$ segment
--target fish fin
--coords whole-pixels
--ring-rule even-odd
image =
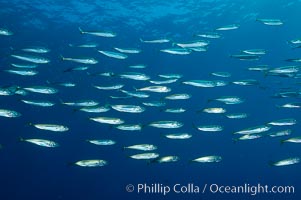
[[[74,47],[74,45],[70,43],[69,42],[68,46],[73,47]]]
[[[141,38],[138,39],[142,42],[143,42],[145,41]]]
[[[198,130],[197,125],[196,127],[195,123],[192,123],[192,127],[197,130]]]
[[[273,161],[269,161],[268,164],[271,168],[272,167],[275,166]]]
[[[234,138],[232,140],[235,145],[239,140],[240,139]]]
[[[21,137],[19,137],[18,141],[21,142],[25,141],[25,139]]]
[[[67,167],[71,167],[75,165],[75,162],[67,162],[66,165]]]

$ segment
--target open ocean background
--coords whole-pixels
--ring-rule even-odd
[[[300,16],[301,0],[258,0],[254,1],[232,0],[197,0],[151,1],[97,0],[86,1],[80,0],[61,1],[17,0],[0,0],[0,28],[8,29],[14,33],[12,36],[0,36],[0,86],[18,85],[20,88],[35,85],[46,85],[60,90],[57,94],[49,95],[30,93],[25,97],[20,95],[0,96],[0,108],[18,111],[23,115],[17,118],[0,118],[0,144],[4,146],[0,151],[0,199],[24,199],[37,200],[72,199],[76,200],[145,199],[301,199],[301,181],[300,164],[281,167],[270,166],[269,162],[297,156],[301,156],[300,144],[280,144],[281,138],[264,137],[256,140],[234,142],[232,133],[247,128],[264,124],[273,120],[292,118],[297,119],[297,124],[290,127],[273,127],[271,132],[288,128],[292,130],[292,136],[301,136],[300,124],[301,120],[300,109],[277,108],[276,106],[288,102],[299,102],[300,98],[273,98],[272,96],[283,88],[300,91],[300,79],[274,76],[266,76],[261,72],[249,72],[246,68],[258,65],[267,65],[271,68],[299,64],[285,62],[289,58],[301,58],[301,48],[292,49],[287,41],[301,37]],[[201,187],[205,184],[238,185],[291,185],[295,186],[295,194],[259,194],[255,196],[248,194],[198,194],[146,194],[128,193],[125,189],[126,185],[131,184],[135,186],[139,183],[173,185],[177,183],[184,185],[192,183]],[[120,73],[130,71],[145,73],[153,80],[159,80],[158,74],[176,73],[184,75],[178,82],[166,85],[173,90],[168,93],[151,93],[149,99],[112,99],[108,96],[121,96],[120,91],[104,91],[95,89],[92,85],[106,85],[121,83],[125,85],[123,89],[130,90],[152,85],[148,82],[88,75],[87,71],[91,73],[108,72]],[[160,99],[173,93],[189,93],[193,97],[187,100],[167,101],[164,108],[179,107],[187,108],[186,112],[180,114],[166,113],[159,108],[144,106],[146,111],[139,114],[121,113],[112,109],[106,113],[97,114],[74,111],[72,107],[62,105],[60,101],[72,101],[88,99],[99,101],[101,105],[127,104],[142,105],[141,102]],[[52,61],[37,68],[39,74],[32,76],[20,76],[3,71],[11,68],[10,63],[19,61],[9,55],[20,53],[20,49],[31,46],[44,46],[52,50],[45,56]],[[193,52],[188,55],[173,55],[160,52],[161,49],[171,48],[173,42],[185,42],[202,39],[194,35],[201,32],[213,31],[217,28],[228,24],[240,24],[239,29],[220,32],[223,38],[211,40],[207,52]],[[87,118],[97,116],[119,117],[129,123],[140,123],[145,125],[157,120],[179,120],[185,125],[179,130],[157,129],[146,125],[141,132],[129,132],[118,130],[111,126],[94,122]],[[132,159],[127,157],[139,152],[132,150],[123,150],[123,146],[147,143],[158,145],[156,152],[163,156],[176,155],[180,157],[179,162],[161,164]],[[114,47],[124,47],[142,49],[140,54],[129,54],[127,59],[119,60],[102,55],[94,49],[84,48],[71,48],[68,44],[81,44],[90,42],[97,43],[97,49],[112,51]],[[98,64],[92,66],[86,71],[62,72],[68,68],[82,65],[77,63],[60,60],[60,55],[67,57],[92,57],[98,60]],[[219,114],[195,113],[205,107],[224,107],[228,113],[244,112],[250,114],[247,119],[229,119]],[[268,53],[255,61],[243,61],[228,57],[232,54],[236,54],[245,49],[265,49]],[[198,88],[180,83],[191,79],[222,80],[229,82],[226,87]],[[34,128],[28,123],[46,123],[63,124],[70,128],[69,132],[53,133]],[[42,138],[56,141],[60,144],[60,148],[45,148],[17,140],[21,138]],[[96,168],[87,168],[67,165],[83,159],[103,159],[109,162],[107,166]],[[236,105],[227,105],[217,102],[208,102],[209,99],[233,95],[245,99],[244,103]],[[56,102],[54,107],[40,107],[24,104],[20,99],[41,99]],[[214,133],[197,131],[192,124],[200,125],[213,124],[223,125],[224,131]],[[189,163],[192,159],[207,155],[220,155],[224,159],[219,163]],[[118,35],[113,38],[99,37],[80,33],[78,27],[88,31],[112,31]],[[188,140],[172,140],[162,137],[164,133],[188,132],[194,136]],[[86,139],[112,139],[118,143],[111,146],[98,146],[87,143]],[[285,23],[280,26],[267,26],[255,20],[259,18],[273,18],[280,19]],[[244,79],[257,79],[260,85],[246,86],[235,85],[230,82]],[[140,38],[145,39],[169,38],[173,41],[169,43],[157,44],[141,43]],[[68,88],[46,82],[51,83],[69,81],[76,83],[76,87]],[[223,71],[231,73],[230,78],[214,77],[209,73]],[[146,69],[129,69],[129,65],[146,64]]]

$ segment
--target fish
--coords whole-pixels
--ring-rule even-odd
[[[207,88],[216,87],[216,82],[207,80],[191,80],[182,82],[184,84],[193,86],[198,87],[203,87]]]
[[[286,136],[290,135],[292,131],[290,129],[286,129],[286,130],[279,131],[277,132],[269,133],[268,136],[273,137],[277,137]]]
[[[179,48],[170,48],[166,49],[161,49],[160,51],[165,53],[177,55],[187,55],[191,53],[191,50],[187,49]]]
[[[76,44],[78,45],[73,44],[69,44],[70,47],[87,48],[95,48],[99,45],[96,43],[88,43],[84,44]]]
[[[235,58],[241,60],[247,60],[252,61],[257,60],[261,57],[259,55],[255,54],[233,54],[231,55],[230,56],[230,57]]]
[[[159,85],[164,84],[170,84],[175,82],[179,79],[168,79],[166,80],[159,81],[153,80],[151,80],[148,82]]]
[[[29,125],[31,125],[38,129],[43,130],[45,130],[55,132],[65,132],[69,130],[69,128],[67,126],[55,124],[37,124],[29,123]]]
[[[74,163],[72,163],[72,164],[82,167],[102,167],[108,165],[108,161],[97,159],[93,160],[81,160]]]
[[[0,115],[1,117],[14,118],[22,116],[20,115],[22,114],[18,112],[13,110],[4,109],[0,109]]]
[[[208,132],[216,132],[223,131],[223,126],[217,125],[203,125],[201,126],[196,126],[196,129],[201,131]]]
[[[271,126],[267,125],[260,125],[258,126],[257,126],[241,130],[234,133],[232,134],[253,134],[262,133],[270,130],[271,128]]]
[[[166,39],[162,38],[164,39],[158,39],[148,40],[144,40],[140,38],[140,41],[143,43],[150,43],[154,44],[157,43],[166,43],[170,42],[170,40],[165,38]]]
[[[0,35],[5,36],[9,36],[13,35],[13,32],[7,29],[1,28],[0,29]]]
[[[11,56],[20,60],[29,62],[37,64],[46,64],[50,62],[50,60],[46,58],[42,57],[35,56],[31,55],[18,55],[12,54]]]
[[[159,74],[158,76],[163,78],[170,79],[179,79],[183,77],[183,75],[179,74]]]
[[[43,54],[51,52],[49,51],[51,50],[45,47],[43,47],[39,46],[41,47],[35,46],[37,47],[31,47],[20,49],[23,51],[32,53],[36,53]]]
[[[21,100],[23,102],[27,104],[36,106],[45,107],[50,107],[55,105],[55,103],[49,101],[33,100],[23,100],[25,99]]]
[[[137,91],[144,91],[151,92],[162,93],[166,93],[171,91],[171,88],[164,86],[148,86],[146,87],[145,87],[137,89]]]
[[[145,111],[145,108],[140,106],[134,105],[111,105],[111,108],[115,110],[120,112],[133,113],[141,113]]]
[[[275,105],[279,108],[301,108],[301,102],[293,102],[291,103],[287,103],[280,105]]]
[[[180,158],[177,156],[166,156],[158,158],[157,158],[150,162],[155,163],[166,163],[175,162],[179,161]]]
[[[287,59],[284,61],[291,62],[301,62],[301,58],[293,58],[289,59]]]
[[[120,130],[127,131],[141,131],[143,127],[141,124],[122,124],[114,127],[118,129]]]
[[[274,162],[269,163],[273,166],[278,166],[276,167],[281,166],[286,166],[290,165],[297,164],[300,162],[300,158],[298,157],[292,157],[285,159]]]
[[[249,67],[248,70],[251,71],[260,71],[264,72],[269,70],[269,69],[268,65],[260,65],[253,67]]]
[[[246,134],[244,135],[243,135],[238,138],[234,139],[234,141],[243,140],[252,140],[257,139],[263,137],[263,135],[261,134]]]
[[[227,72],[214,72],[210,74],[214,76],[226,78],[231,77],[231,73]]]
[[[65,57],[61,56],[61,59],[64,61],[70,61],[78,63],[85,64],[93,65],[98,63],[98,61],[96,59],[92,58],[73,58]]]
[[[33,76],[38,74],[38,71],[34,70],[26,69],[19,70],[21,69],[17,70],[15,70],[9,69],[11,70],[3,70],[6,72],[13,74],[25,76]]]
[[[216,28],[217,31],[225,31],[238,29],[240,25],[236,24],[229,24],[231,25],[227,25]]]
[[[100,140],[85,140],[88,142],[92,144],[103,146],[107,146],[116,144],[117,143],[113,140],[107,139],[104,139]]]
[[[21,64],[11,63],[11,66],[18,68],[29,69],[37,68],[38,65],[34,64]]]
[[[93,118],[89,118],[90,120],[100,123],[114,125],[123,124],[124,122],[125,121],[119,118],[105,117],[91,117]]]
[[[129,156],[131,158],[141,160],[147,160],[154,159],[160,156],[159,155],[158,153],[140,153],[142,154],[137,154]]]
[[[78,101],[70,102],[61,102],[62,104],[70,106],[83,107],[90,107],[99,105],[99,102],[92,100],[76,100]]]
[[[248,116],[248,114],[244,113],[232,113],[230,114],[226,114],[226,117],[230,119],[241,119],[249,117]]]
[[[192,162],[208,163],[219,162],[223,161],[222,160],[222,157],[220,156],[212,155],[210,156],[206,156],[197,158],[192,160]]]
[[[209,41],[201,40],[196,40],[198,41],[194,41],[185,43],[176,43],[174,44],[182,48],[193,48],[200,47],[204,47],[208,45],[209,45],[210,42]]]
[[[30,86],[32,87],[27,87],[23,88],[24,90],[35,93],[46,94],[54,94],[58,92],[58,90],[54,88],[45,86]]]
[[[119,48],[115,47],[114,49],[122,53],[135,54],[137,54],[141,52],[141,50],[140,49],[130,48]]]
[[[124,149],[140,150],[143,151],[152,151],[157,149],[157,146],[156,146],[152,144],[136,144],[138,145],[133,145],[124,147]]]
[[[171,139],[181,140],[185,139],[189,139],[193,136],[191,134],[187,133],[174,133],[172,134],[168,134],[164,135],[166,138]]]
[[[206,32],[202,33],[196,34],[196,36],[203,37],[203,38],[216,39],[220,38],[223,36],[221,34],[214,32]]]
[[[59,147],[60,145],[56,142],[50,140],[40,139],[26,139],[20,138],[20,141],[25,142],[27,142],[38,145],[39,146],[51,148]]]
[[[104,86],[93,85],[93,87],[94,87],[101,90],[116,90],[120,89],[124,87],[124,84],[116,84],[112,85]]]
[[[267,75],[272,74],[287,74],[300,72],[299,71],[300,68],[297,66],[282,66],[284,67],[279,67],[271,69],[267,71]]]
[[[259,83],[257,80],[253,79],[247,79],[243,80],[240,80],[231,82],[233,83],[233,84],[245,86],[258,85]]]
[[[180,122],[176,121],[157,121],[150,123],[149,126],[157,128],[172,129],[179,128],[183,126],[184,124]]]
[[[266,25],[275,26],[283,25],[284,23],[279,19],[256,19],[256,21],[258,21]]]
[[[147,75],[142,73],[134,72],[126,72],[119,74],[120,79],[121,78],[124,78],[133,80],[146,81],[150,79],[150,76]]]
[[[142,102],[143,105],[153,107],[161,107],[166,105],[166,103],[161,101],[152,101],[148,102]]]
[[[146,65],[141,64],[139,65],[132,65],[128,66],[129,68],[138,69],[143,69],[147,67]]]
[[[219,108],[213,107],[211,108],[206,108],[201,111],[203,112],[213,114],[219,114],[227,112],[225,111],[227,110],[223,108]]]
[[[130,91],[120,90],[121,92],[133,97],[142,98],[148,98],[150,95],[144,92],[134,91]]]
[[[239,104],[244,102],[244,99],[241,98],[236,96],[224,96],[214,99],[213,100],[216,101],[221,102],[225,104]],[[213,101],[211,100],[209,100],[209,101]]]
[[[86,31],[82,30],[80,27],[78,28],[81,34],[85,34],[97,36],[102,37],[106,37],[110,38],[118,36],[117,35],[116,33],[109,31]]]
[[[254,55],[265,55],[266,54],[266,50],[262,49],[249,49],[245,50],[242,50],[243,53]]]
[[[164,112],[171,113],[182,113],[186,111],[186,109],[182,108],[168,108],[164,110]]]
[[[281,141],[281,143],[288,143],[286,142],[293,143],[301,143],[301,137],[294,137],[292,138],[286,139]]]
[[[67,72],[80,71],[84,71],[90,68],[87,66],[75,66],[77,67],[72,67],[68,68],[62,72]]]
[[[190,99],[191,97],[191,95],[186,93],[178,93],[180,94],[175,94],[164,97],[165,99],[172,100],[183,100]]]
[[[128,56],[126,54],[110,51],[106,51],[98,50],[98,52],[108,57],[109,57],[117,59],[126,59]]]
[[[278,126],[286,126],[295,125],[297,122],[298,121],[292,118],[288,118],[290,119],[284,119],[272,121],[268,123],[269,125]]]
[[[88,107],[83,107],[79,109],[81,111],[91,113],[99,113],[108,112],[110,109],[110,107],[106,106],[86,106]]]

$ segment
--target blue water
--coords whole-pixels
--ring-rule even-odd
[[[112,199],[300,199],[300,164],[281,167],[271,167],[268,162],[296,156],[300,156],[300,146],[296,144],[280,144],[281,138],[264,137],[256,140],[233,142],[233,132],[246,128],[264,124],[273,120],[293,118],[300,122],[291,127],[273,127],[272,131],[282,130],[290,128],[293,136],[300,136],[300,124],[301,118],[299,109],[278,109],[276,105],[291,102],[299,102],[299,98],[272,98],[273,94],[286,87],[297,90],[301,87],[299,79],[267,76],[263,73],[248,71],[248,67],[265,64],[272,68],[299,63],[286,63],[284,59],[300,57],[300,49],[292,49],[286,42],[301,36],[300,15],[301,1],[270,0],[256,1],[228,0],[224,1],[218,0],[180,1],[164,2],[155,0],[149,1],[69,1],[65,3],[54,1],[39,1],[1,0],[0,5],[0,28],[10,29],[14,34],[10,36],[0,36],[0,50],[1,70],[11,69],[10,63],[18,63],[9,55],[20,53],[20,49],[32,46],[44,46],[52,50],[44,56],[52,61],[48,64],[37,67],[39,74],[35,76],[21,76],[4,72],[0,73],[1,87],[16,85],[23,87],[35,85],[46,85],[59,89],[56,95],[46,95],[31,93],[26,96],[0,96],[0,108],[15,110],[23,115],[18,118],[0,118],[0,143],[3,147],[0,151],[0,172],[1,176],[0,199],[67,199],[87,199],[91,200]],[[112,99],[108,96],[121,96],[120,91],[103,91],[95,89],[91,85],[107,85],[117,83],[125,84],[124,89],[129,90],[151,85],[147,82],[88,75],[85,71],[63,73],[65,69],[81,65],[72,62],[62,61],[60,55],[68,57],[95,57],[100,63],[89,68],[88,73],[109,72],[120,73],[130,71],[135,71],[147,74],[154,80],[159,80],[158,74],[173,73],[183,74],[183,78],[174,84],[166,85],[173,90],[169,94],[189,92],[192,96],[190,100],[167,101],[167,107],[182,107],[188,110],[181,114],[163,113],[160,108],[146,107],[146,112],[139,114],[122,113],[112,110],[106,113],[94,114],[74,111],[72,107],[60,104],[60,100],[69,101],[88,99],[99,101],[101,105],[110,104],[132,104],[139,105],[145,101],[162,99],[166,94],[151,93],[150,99]],[[193,52],[186,56],[165,54],[159,49],[171,48],[173,42],[185,42],[199,39],[194,34],[206,31],[212,31],[218,27],[231,24],[240,24],[239,29],[221,32],[222,39],[212,39],[207,52]],[[141,132],[126,132],[118,130],[111,126],[97,123],[87,119],[96,116],[120,117],[128,123],[140,123],[145,125],[157,120],[177,120],[183,122],[185,126],[178,130],[155,129],[146,125]],[[233,186],[245,185],[294,186],[295,190],[294,194],[239,194],[211,193],[208,189],[202,193],[205,184],[209,186],[213,184]],[[122,147],[141,143],[149,143],[158,146],[157,153],[163,156],[176,155],[181,158],[176,163],[149,164],[145,161],[128,158],[137,151],[124,151]],[[171,192],[166,195],[137,191],[138,184],[161,184],[172,188],[176,184],[187,185],[191,183],[201,188],[199,193],[179,193]],[[68,44],[81,44],[92,42],[98,43],[97,50],[113,50],[113,47],[126,47],[142,49],[142,54],[129,54],[126,60],[118,60],[99,54],[95,49],[71,48]],[[223,80],[230,82],[243,79],[256,79],[261,84],[253,86],[242,86],[231,84],[223,87],[207,88],[198,88],[180,83],[190,79]],[[201,109],[214,106],[226,108],[228,113],[243,112],[248,113],[249,117],[245,119],[229,119],[224,116],[195,112]],[[238,54],[242,49],[266,49],[268,53],[256,61],[243,61],[231,58],[230,54]],[[54,133],[36,129],[28,123],[50,123],[67,125],[71,130],[63,133]],[[21,137],[26,138],[42,138],[56,141],[60,144],[60,148],[45,148],[17,140]],[[103,159],[109,162],[107,166],[96,168],[84,168],[67,164],[86,159]],[[244,103],[236,105],[226,105],[216,102],[207,103],[209,99],[233,95],[246,99]],[[88,30],[104,30],[116,32],[118,37],[108,38],[80,34],[78,27]],[[216,124],[224,126],[224,131],[216,133],[200,132],[193,128],[192,123],[199,125]],[[42,99],[56,102],[55,106],[47,108],[33,106],[22,103],[20,99]],[[224,159],[219,163],[189,163],[190,160],[207,155],[220,155]],[[194,136],[188,140],[167,140],[162,134],[188,131]],[[107,146],[97,146],[87,143],[86,139],[111,139],[117,141],[117,145]],[[256,21],[257,18],[278,18],[285,23],[281,26],[268,26]],[[148,39],[169,38],[172,42],[163,44],[148,44],[140,42],[139,38]],[[75,82],[77,86],[73,88],[67,88],[53,84],[48,84],[47,80],[51,83],[69,81]],[[229,78],[215,77],[209,74],[217,71],[227,71],[233,75]],[[129,69],[128,65],[144,64],[148,67],[144,69]],[[133,184],[136,189],[132,192],[126,192],[127,184]]]

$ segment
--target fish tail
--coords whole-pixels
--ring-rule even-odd
[[[61,55],[60,56],[61,60],[66,60],[66,58]]]
[[[86,33],[80,28],[82,27],[78,27],[79,30],[81,34],[82,34]]]
[[[138,39],[142,42],[143,42],[145,41],[141,38]]]
[[[21,137],[19,137],[18,141],[21,142],[25,141],[25,139]]]

